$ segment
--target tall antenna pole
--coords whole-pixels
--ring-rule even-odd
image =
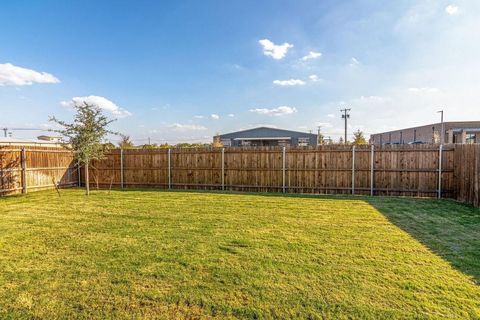
[[[444,134],[445,136],[444,131],[444,110],[441,110],[437,112],[441,114],[441,127],[440,140],[440,144],[444,144]]]
[[[345,130],[344,143],[345,145],[347,142],[347,122],[350,117],[350,114],[348,112],[352,110],[349,108],[347,108],[339,110],[343,113],[342,115],[342,119],[344,119],[345,128],[343,129]]]

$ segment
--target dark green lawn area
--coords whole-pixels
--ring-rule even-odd
[[[308,197],[190,192],[132,191],[97,191],[87,198],[80,189],[62,190],[61,198],[49,191],[0,199],[0,318],[70,319],[75,318],[237,318],[406,318],[480,318],[480,210],[450,201],[391,198]]]

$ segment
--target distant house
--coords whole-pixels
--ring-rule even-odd
[[[63,137],[61,136],[53,136],[41,135],[36,138],[39,140],[44,141],[48,141],[52,142],[61,143],[63,141]]]
[[[8,137],[0,137],[0,147],[9,146],[28,146],[49,147],[60,147],[63,145],[59,143],[54,141],[39,140],[31,139],[23,139]]]
[[[265,127],[256,128],[240,131],[219,135],[214,138],[214,142],[220,141],[223,146],[228,147],[251,146],[317,146],[317,135],[315,134]]]

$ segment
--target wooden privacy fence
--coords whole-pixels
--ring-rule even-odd
[[[7,148],[0,148],[0,195],[23,193],[56,187],[64,187],[78,185],[78,168],[74,164],[73,154],[69,151],[64,149],[59,149],[32,147],[15,148],[9,147]]]
[[[455,163],[455,183],[454,187],[456,191],[456,198],[460,201],[472,204],[475,206],[480,207],[480,145],[455,145],[455,155],[454,159]]]
[[[337,145],[300,148],[198,148],[145,150],[141,149],[114,150],[107,154],[105,160],[92,162],[90,184],[105,188],[154,187],[178,189],[234,190],[264,192],[387,195],[438,197],[454,198],[480,207],[480,145],[437,145],[349,146]],[[0,147],[0,195],[32,191],[50,188],[84,185],[83,172],[76,164],[70,150],[28,147],[20,148]]]
[[[101,187],[118,186],[123,188],[148,186],[179,189],[235,190],[265,192],[304,193],[354,194],[454,197],[454,146],[417,145],[383,146],[361,145],[363,146],[321,146],[313,148],[230,148],[141,150],[137,149],[115,150],[108,154],[106,159],[92,163],[92,176],[91,183]]]

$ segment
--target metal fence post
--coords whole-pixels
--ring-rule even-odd
[[[171,189],[171,150],[169,147],[168,152],[168,189]]]
[[[374,146],[372,143],[371,148],[371,153],[370,176],[370,195],[373,196],[374,194]]]
[[[352,147],[352,195],[356,194],[355,193],[355,150],[356,146],[354,144]]]
[[[283,193],[286,193],[286,147],[283,147],[282,150],[282,189]]]
[[[22,147],[21,150],[21,170],[22,188],[22,193],[26,194],[27,192],[27,186],[26,171],[27,167],[26,162],[26,152],[25,147]]]
[[[225,152],[225,148],[222,148],[221,151],[221,178],[222,190],[225,190],[225,164],[224,160]]]
[[[439,149],[439,156],[438,175],[438,198],[439,200],[442,196],[442,156],[443,146],[444,145],[440,144]]]
[[[123,190],[124,186],[124,152],[122,147],[120,150],[120,181],[121,187]]]

